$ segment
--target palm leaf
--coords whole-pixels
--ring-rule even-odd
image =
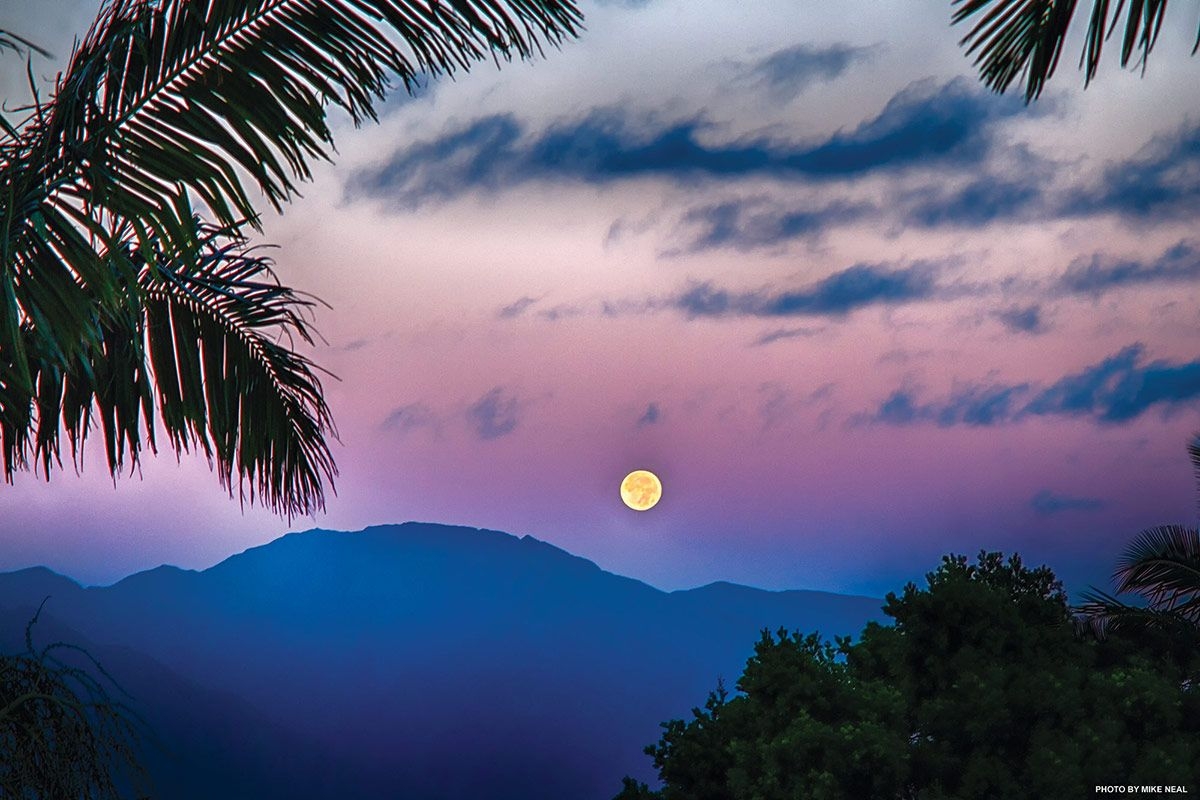
[[[408,87],[417,75],[452,72],[488,55],[525,57],[575,32],[580,17],[570,0],[205,0],[110,0],[73,56],[51,102],[38,106],[0,155],[0,193],[5,211],[0,244],[0,265],[13,285],[20,317],[42,314],[46,341],[75,342],[84,323],[79,315],[48,313],[24,286],[32,270],[52,276],[56,296],[88,296],[95,302],[115,293],[122,276],[106,276],[93,250],[62,241],[66,222],[103,239],[103,231],[134,220],[156,239],[187,251],[192,194],[223,227],[258,218],[239,168],[276,209],[296,192],[296,181],[308,178],[311,159],[328,157],[333,141],[325,119],[329,103],[346,109],[356,124],[375,116],[374,105],[388,86],[391,71]],[[47,251],[35,252],[53,223],[58,241]],[[12,338],[0,341],[0,347],[17,348]],[[14,377],[28,388],[29,375]],[[59,263],[47,271],[48,258]]]
[[[52,57],[49,52],[27,39],[11,31],[0,29],[0,52],[7,50],[11,50],[18,54],[29,52],[33,52],[45,57]]]
[[[251,195],[256,189],[277,209],[295,194],[313,159],[328,159],[333,145],[325,114],[330,105],[342,107],[356,124],[371,119],[394,74],[408,89],[418,76],[451,73],[483,58],[529,57],[576,34],[582,19],[572,0],[108,0],[46,103],[35,97],[25,120],[0,132],[0,439],[5,477],[36,463],[47,475],[60,459],[60,424],[77,453],[95,422],[101,430],[111,471],[137,461],[144,439],[153,448],[155,408],[177,452],[195,445],[212,457],[222,480],[288,514],[307,512],[322,502],[321,485],[335,473],[323,435],[333,430],[311,362],[261,332],[274,326],[308,339],[301,311],[308,301],[268,279],[266,262],[245,252],[238,230],[259,219]],[[196,228],[193,200],[217,228]],[[0,33],[0,46],[28,45],[12,34]]]
[[[1197,489],[1198,511],[1200,511],[1200,435],[1194,436],[1188,446],[1189,458],[1191,462],[1193,470],[1193,475],[1197,484]]]
[[[1151,608],[1163,610],[1178,610],[1182,613],[1195,614],[1200,622],[1200,531],[1173,524],[1148,529],[1140,533],[1129,545],[1119,561],[1114,576],[1118,592],[1134,592],[1146,598]]]
[[[275,281],[269,260],[213,229],[204,230],[204,254],[194,269],[188,260],[158,260],[147,269],[142,282],[146,292],[146,341],[164,426],[175,449],[187,449],[189,441],[199,445],[214,462],[222,482],[232,491],[235,475],[240,492],[289,516],[309,513],[323,505],[323,484],[332,483],[336,470],[325,436],[336,434],[313,363],[287,345],[295,338],[314,343],[304,313],[314,303]]]
[[[951,0],[955,8],[951,21],[956,24],[979,14],[974,25],[960,42],[975,59],[983,83],[995,91],[1004,93],[1018,77],[1024,79],[1026,103],[1036,99],[1055,70],[1076,8],[1076,0]],[[1125,67],[1137,52],[1144,70],[1147,57],[1157,42],[1167,3],[1163,0],[1117,0],[1114,9],[1110,0],[1093,0],[1080,65],[1085,71],[1085,87],[1095,77],[1105,42],[1114,34],[1124,14],[1120,64]],[[1193,52],[1200,47],[1199,31]]]
[[[1200,530],[1179,525],[1163,525],[1144,530],[1129,544],[1119,560],[1113,576],[1117,593],[1133,593],[1143,599],[1145,605],[1131,605],[1096,589],[1084,595],[1085,603],[1078,608],[1080,625],[1101,636],[1109,627],[1181,627],[1195,634],[1200,633]],[[1200,487],[1200,436],[1193,438],[1188,449],[1197,482]]]
[[[112,0],[75,54],[59,89],[53,114],[31,131],[50,155],[49,177],[72,173],[60,189],[61,197],[96,206],[119,217],[142,219],[161,234],[185,232],[188,222],[177,214],[185,188],[195,191],[222,226],[256,215],[235,165],[242,168],[276,208],[295,193],[295,180],[309,177],[308,161],[326,157],[333,142],[324,114],[329,103],[346,109],[356,124],[375,116],[374,103],[383,96],[393,71],[408,88],[417,75],[451,72],[489,54],[530,56],[544,39],[553,43],[574,32],[579,14],[567,0],[248,0]]]
[[[37,363],[36,436],[23,444],[47,474],[60,459],[59,423],[66,431],[73,456],[78,458],[90,425],[99,424],[110,469],[119,473],[127,456],[135,463],[144,445],[155,447],[155,415],[177,453],[197,448],[211,460],[223,485],[288,516],[310,513],[323,506],[325,484],[332,485],[336,470],[327,442],[336,433],[314,364],[293,350],[294,340],[314,343],[306,315],[313,302],[277,282],[269,262],[240,237],[210,226],[197,226],[198,253],[185,257],[162,250],[147,252],[133,243],[116,256],[140,264],[139,285],[144,301],[123,316],[105,319],[101,346],[87,351],[85,360],[64,373],[47,360]]]
[[[1082,594],[1083,603],[1073,608],[1075,625],[1078,630],[1089,633],[1097,638],[1104,638],[1109,631],[1133,631],[1149,628],[1155,628],[1191,635],[1196,633],[1196,620],[1177,610],[1157,609],[1125,603],[1113,595],[1093,589]]]
[[[968,54],[975,54],[975,63],[986,86],[1002,93],[1020,76],[1025,76],[1027,102],[1040,95],[1045,82],[1055,72],[1069,24],[1075,8],[1076,0],[954,0],[955,9],[951,21],[956,24],[977,14],[982,15],[960,43],[966,46]]]

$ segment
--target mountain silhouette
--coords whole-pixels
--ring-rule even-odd
[[[771,592],[725,583],[668,593],[615,574],[535,538],[418,522],[348,532],[317,530],[289,534],[198,572],[165,566],[135,574],[109,587],[85,587],[41,567],[0,575],[0,605],[6,625],[0,641],[10,652],[20,644],[15,634],[46,596],[45,633],[88,646],[131,695],[164,744],[147,757],[162,798],[420,798],[426,800],[600,800],[616,794],[623,774],[653,779],[643,746],[657,739],[661,720],[690,716],[690,707],[722,678],[733,683],[763,628],[817,630],[826,636],[857,633],[868,619],[883,619],[878,599],[808,591]]]

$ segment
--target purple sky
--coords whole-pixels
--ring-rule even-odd
[[[1105,582],[1119,550],[1143,526],[1193,520],[1196,500],[1185,445],[1199,425],[1200,349],[1196,343],[1200,273],[1200,129],[1191,19],[1173,6],[1144,78],[1108,60],[1087,92],[1074,66],[1081,39],[1070,40],[1060,73],[1035,107],[981,90],[949,24],[949,3],[649,1],[586,3],[587,32],[540,62],[477,70],[386,105],[381,125],[356,130],[338,118],[338,156],[266,230],[282,279],[329,302],[315,320],[328,343],[314,357],[339,377],[325,386],[340,429],[338,492],[322,516],[290,522],[228,500],[202,460],[161,455],[115,485],[90,458],[81,477],[59,473],[48,485],[29,474],[0,489],[0,570],[45,564],[87,583],[105,583],[164,562],[198,569],[290,530],[422,520],[495,528],[542,539],[667,590],[721,579],[768,587],[883,593],[935,567],[941,553],[1012,549],[1055,568],[1073,591]],[[0,27],[21,31],[65,57],[93,11],[89,3],[0,3]],[[620,505],[620,477],[643,466],[662,476],[665,499],[644,515]],[[6,70],[2,89],[17,97],[19,69]]]

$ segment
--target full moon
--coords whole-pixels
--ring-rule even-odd
[[[635,470],[627,475],[621,483],[620,490],[622,500],[630,508],[636,511],[646,511],[656,505],[662,496],[662,484],[658,477],[652,472],[645,470]]]

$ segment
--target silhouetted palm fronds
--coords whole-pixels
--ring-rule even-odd
[[[1076,10],[1077,0],[952,0],[954,24],[975,17],[973,26],[961,41],[979,69],[981,80],[991,89],[1003,93],[1018,78],[1023,79],[1027,103],[1042,94],[1046,82],[1054,73]],[[1095,78],[1104,45],[1118,28],[1122,28],[1120,64],[1126,67],[1135,54],[1144,68],[1148,57],[1158,40],[1167,4],[1166,0],[1140,0],[1112,3],[1108,0],[1093,0],[1080,65],[1085,73],[1085,85]],[[1199,31],[1193,53],[1200,44]]]

